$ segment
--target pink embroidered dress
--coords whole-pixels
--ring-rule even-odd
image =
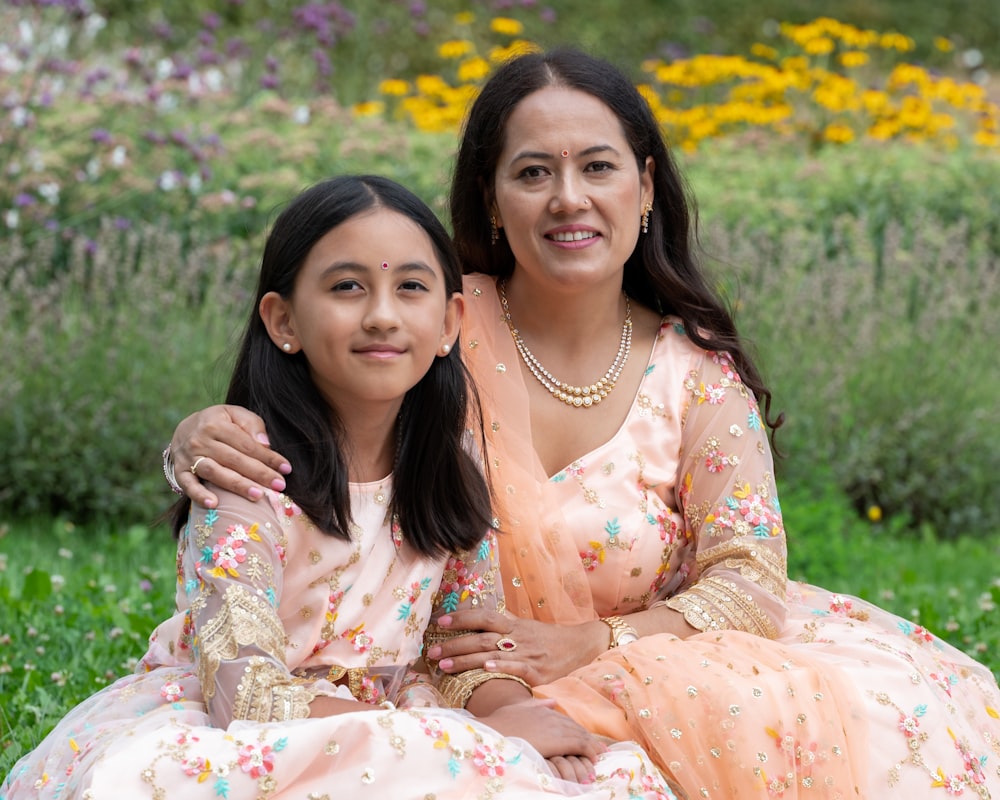
[[[692,798],[868,798],[1000,797],[1000,693],[991,671],[925,630],[857,598],[787,580],[785,536],[768,441],[757,404],[726,356],[694,346],[676,320],[664,319],[629,415],[612,439],[551,476],[545,474],[532,446],[526,382],[490,276],[466,276],[467,315],[461,342],[484,404],[492,479],[504,506],[499,541],[507,609],[520,616],[567,623],[642,610],[659,601],[680,612],[700,632],[684,640],[665,634],[643,637],[536,691],[597,733],[638,741]]]
[[[408,798],[674,798],[657,770],[634,744],[616,744],[597,762],[597,782],[586,786],[557,779],[537,752],[520,739],[506,739],[462,710],[434,706],[442,697],[430,683],[408,673],[407,665],[421,652],[423,633],[433,614],[480,604],[496,608],[503,602],[496,583],[495,537],[490,533],[476,552],[435,560],[419,557],[387,515],[390,480],[350,487],[354,527],[350,542],[321,534],[286,496],[270,494],[257,504],[221,491],[219,511],[194,508],[178,549],[177,613],[157,628],[136,673],[118,680],[71,711],[35,750],[19,761],[0,788],[2,800],[33,798],[81,799],[134,798]],[[309,717],[310,702],[319,695],[358,699],[359,710],[326,717]]]

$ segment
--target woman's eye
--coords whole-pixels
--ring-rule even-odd
[[[614,169],[614,167],[611,163],[602,161],[600,162],[593,162],[587,166],[587,170],[593,172],[602,172]]]
[[[529,179],[542,177],[546,172],[544,168],[540,166],[531,166],[523,169],[520,174],[520,177],[529,178]]]

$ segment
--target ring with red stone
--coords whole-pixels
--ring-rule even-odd
[[[515,650],[518,644],[512,639],[508,637],[501,637],[496,643],[497,649],[504,652],[510,652]]]

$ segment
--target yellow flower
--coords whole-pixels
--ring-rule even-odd
[[[839,57],[839,61],[844,67],[849,68],[859,67],[865,65],[869,60],[867,53],[857,50],[843,52]]]
[[[984,130],[979,130],[974,134],[973,139],[976,144],[982,147],[991,148],[1000,148],[1000,135]]]
[[[519,35],[523,30],[523,25],[517,20],[511,18],[501,17],[497,17],[492,20],[490,24],[490,29],[496,33],[512,36]]]
[[[950,52],[954,49],[954,45],[949,38],[938,36],[934,38],[934,45],[937,50],[946,53]]]
[[[521,40],[515,40],[507,47],[494,47],[489,54],[489,60],[494,63],[502,63],[519,56],[540,50],[539,46],[529,41]]]
[[[357,102],[352,108],[353,114],[358,117],[366,117],[379,115],[383,113],[385,109],[385,104],[378,101]]]
[[[464,11],[456,14],[454,17],[455,24],[461,26],[473,24],[475,17],[471,11]]]
[[[751,47],[751,54],[762,59],[773,61],[777,60],[778,56],[778,52],[775,48],[759,43],[754,43]]]
[[[881,507],[873,504],[867,510],[868,519],[872,522],[878,522],[882,520],[883,513]]]
[[[835,42],[828,37],[823,36],[809,40],[804,46],[805,51],[811,55],[824,55],[833,51],[835,47]]]
[[[466,60],[461,63],[458,70],[458,77],[460,81],[466,83],[479,81],[485,78],[490,72],[490,63],[481,57],[477,56]]]
[[[827,141],[835,143],[845,144],[853,141],[855,137],[854,132],[848,125],[841,123],[832,123],[827,126],[823,132],[823,138]],[[872,512],[870,507],[869,512],[869,517]]]
[[[380,93],[395,96],[405,96],[410,90],[410,86],[408,82],[398,79],[388,79],[381,82],[379,86]]]
[[[460,58],[473,51],[473,44],[467,40],[450,40],[441,44],[438,49],[438,53],[441,58],[448,59]]]

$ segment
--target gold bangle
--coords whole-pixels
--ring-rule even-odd
[[[464,708],[474,690],[484,683],[494,679],[505,679],[517,681],[531,692],[531,687],[522,679],[516,676],[500,672],[488,672],[483,669],[473,669],[454,675],[447,675],[442,678],[439,685],[439,690],[450,708]]]
[[[609,650],[637,640],[639,636],[635,628],[619,616],[611,616],[600,619],[610,628],[611,633],[611,637],[608,648]]]

